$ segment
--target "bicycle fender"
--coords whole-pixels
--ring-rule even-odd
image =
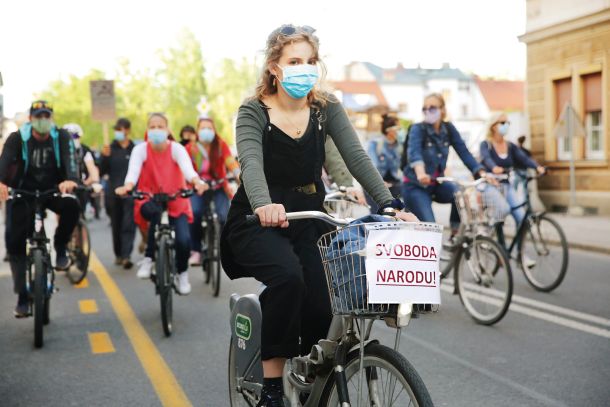
[[[375,339],[369,339],[364,342],[364,348],[371,344],[379,344],[379,340]],[[353,351],[359,351],[360,349],[360,343],[359,343],[355,345],[348,350],[347,354],[351,353]]]
[[[232,305],[230,323],[233,350],[235,353],[235,360],[237,376],[249,381],[258,383],[262,383],[263,379],[263,374],[260,350],[261,346],[261,340],[262,314],[258,296],[250,294],[236,298],[232,298],[232,301],[236,301]]]

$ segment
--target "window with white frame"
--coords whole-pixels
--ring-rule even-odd
[[[585,155],[586,159],[596,160],[605,158],[605,136],[603,128],[602,99],[602,80],[601,73],[598,72],[582,76],[584,109],[585,116],[584,120],[586,136],[585,143]]]
[[[605,149],[604,136],[602,120],[602,111],[596,111],[594,112],[587,112],[585,121],[586,137],[586,157],[589,159],[604,159],[605,155],[604,153]]]

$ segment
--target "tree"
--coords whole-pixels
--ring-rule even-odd
[[[102,128],[101,124],[92,120],[91,115],[91,107],[89,81],[102,79],[106,76],[103,71],[93,69],[86,75],[82,77],[71,75],[65,80],[59,79],[51,82],[46,90],[40,93],[37,97],[47,100],[53,104],[54,110],[54,121],[60,126],[72,122],[80,125],[84,133],[83,142],[93,146],[97,146],[101,145],[102,139]]]
[[[234,121],[236,117],[238,108],[246,97],[253,94],[257,76],[257,69],[255,64],[244,58],[239,64],[230,59],[225,59],[221,62],[219,70],[209,80],[209,101],[211,108],[211,115],[215,120],[218,132],[222,135],[225,140],[232,144],[234,140]]]
[[[179,35],[177,45],[164,52],[160,51],[161,59],[164,63],[164,68],[159,71],[159,78],[163,91],[163,104],[167,107],[165,111],[175,132],[179,131],[181,127],[187,124],[193,125],[197,119],[198,113],[196,107],[201,97],[207,94],[204,74],[205,74],[201,45],[191,30],[185,29]]]

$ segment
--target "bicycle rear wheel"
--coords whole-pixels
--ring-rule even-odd
[[[362,405],[381,407],[390,406],[413,407],[432,407],[433,403],[425,384],[413,366],[399,353],[383,345],[373,343],[367,346],[364,350],[363,366],[364,366],[361,400],[366,402]],[[357,407],[359,372],[360,365],[359,350],[349,353],[345,368],[350,404]],[[331,407],[336,407],[340,405],[338,397],[335,375],[331,374],[320,399],[320,406]]]
[[[477,236],[467,248],[462,249],[456,262],[455,275],[455,283],[460,299],[470,316],[478,323],[486,325],[493,325],[502,319],[508,310],[512,298],[513,282],[510,264],[505,252],[497,242],[486,236]]]
[[[211,223],[211,220],[206,217],[202,225],[203,229],[202,255],[202,260],[201,264],[204,275],[204,280],[205,284],[209,284],[211,280],[210,264],[209,259],[209,255],[210,251],[209,249],[210,245],[209,238],[209,231]]]
[[[169,237],[165,234],[161,236],[158,246],[157,258],[155,263],[158,292],[160,297],[161,313],[161,317],[164,334],[169,337],[172,333],[173,327],[173,297],[172,293],[173,277],[173,251],[170,246]]]
[[[568,244],[564,232],[555,220],[545,215],[536,215],[524,221],[528,223],[519,243],[519,258],[521,267],[528,282],[537,290],[545,292],[550,292],[559,286],[566,275],[569,258]]]
[[[72,237],[68,245],[68,249],[73,264],[67,269],[67,274],[69,281],[73,284],[79,284],[86,276],[88,269],[91,245],[90,244],[90,236],[88,228],[85,222],[81,219],[78,223],[73,232]]]
[[[43,328],[45,320],[45,306],[47,282],[47,276],[43,254],[41,250],[37,249],[33,251],[32,256],[33,262],[31,266],[33,274],[34,299],[33,303],[34,315],[34,344],[36,348],[42,348],[44,340],[43,335]]]

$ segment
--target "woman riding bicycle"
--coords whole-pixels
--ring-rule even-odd
[[[227,179],[227,174],[231,173],[237,179],[239,175],[239,166],[232,154],[226,142],[217,134],[214,122],[211,118],[200,117],[197,126],[197,140],[189,150],[196,170],[205,181],[219,182],[210,193],[200,196],[191,196],[194,219],[191,228],[192,243],[189,264],[198,266],[201,262],[202,240],[202,219],[204,212],[209,206],[209,200],[213,199],[221,227],[225,224],[229,207],[233,194]]]
[[[481,162],[487,170],[497,175],[504,174],[510,171],[514,166],[536,169],[539,174],[545,173],[545,168],[541,166],[534,160],[526,155],[519,147],[504,138],[508,132],[510,124],[505,114],[496,114],[490,121],[487,127],[486,141],[481,142],[480,149]],[[494,187],[490,187],[486,188],[485,193],[489,199],[493,201],[498,209],[497,213],[502,213],[500,221],[510,212],[518,225],[523,221],[525,210],[520,205],[516,197],[516,191],[510,185],[508,179],[502,181],[500,185],[500,190]]]
[[[469,151],[458,131],[452,123],[445,121],[446,111],[444,98],[440,94],[432,93],[425,98],[423,107],[424,121],[410,126],[406,150],[407,164],[403,170],[404,174],[404,183],[402,189],[403,197],[407,207],[423,222],[434,222],[435,218],[432,209],[432,201],[443,203],[451,203],[450,223],[453,230],[458,228],[460,221],[459,214],[454,202],[454,194],[457,187],[450,183],[436,183],[436,178],[443,176],[445,171],[450,147],[454,149],[462,161],[473,174],[484,176],[485,172],[483,166],[479,164]]]
[[[221,240],[222,263],[229,278],[254,277],[267,286],[260,296],[263,317],[261,345],[264,379],[260,406],[282,406],[282,374],[286,358],[308,353],[314,343],[326,335],[332,315],[322,264],[316,241],[326,229],[319,221],[306,220],[287,223],[286,211],[323,210],[324,186],[321,179],[322,167],[325,160],[324,145],[326,134],[332,138],[351,172],[383,210],[394,207],[401,208],[402,204],[392,196],[364,150],[341,104],[331,95],[320,91],[316,86],[320,72],[319,41],[311,27],[284,25],[272,32],[268,37],[263,71],[255,95],[240,107],[237,120],[237,144],[242,172],[242,183],[232,202]],[[258,216],[261,226],[248,224],[245,216],[254,212]],[[412,221],[417,220],[413,215],[398,211],[398,218]]]
[[[126,196],[138,184],[138,190],[152,194],[159,193],[174,194],[185,188],[187,180],[193,185],[200,196],[209,186],[202,181],[194,170],[190,159],[184,147],[178,143],[168,139],[169,134],[167,117],[160,113],[153,113],[148,120],[147,141],[134,147],[129,163],[129,167],[124,186],[118,187],[115,191],[118,196]],[[188,278],[188,259],[190,247],[190,234],[188,222],[192,222],[193,217],[189,199],[178,196],[175,200],[169,202],[168,206],[170,222],[174,228],[175,236],[176,269],[178,273],[178,292],[184,295],[190,293],[191,287]],[[134,206],[136,211],[145,219],[150,222],[146,252],[137,274],[139,278],[146,279],[150,277],[155,251],[155,227],[160,221],[162,209],[160,205],[149,199],[135,201]]]

